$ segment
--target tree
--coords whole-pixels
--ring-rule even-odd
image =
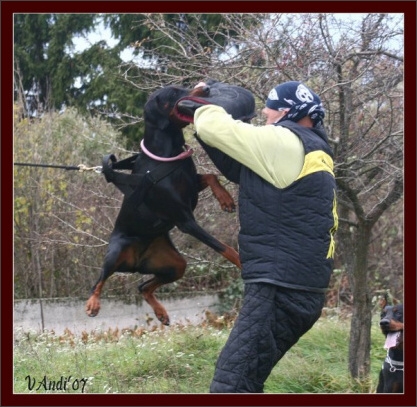
[[[15,87],[15,99],[22,108],[22,117],[39,117],[52,109],[60,110],[65,106],[74,106],[81,112],[97,115],[103,114],[110,122],[117,123],[122,114],[126,117],[140,116],[147,96],[146,92],[122,85],[123,80],[119,73],[119,67],[122,62],[120,54],[123,44],[110,47],[104,39],[92,45],[80,53],[75,51],[74,42],[76,37],[86,38],[103,19],[99,14],[16,14],[14,18],[14,47]],[[125,137],[136,136],[138,129],[124,128]]]
[[[358,43],[350,45],[344,41],[342,50],[334,48],[329,36],[325,48],[333,64],[336,75],[334,83],[338,85],[337,101],[333,104],[338,107],[338,112],[334,117],[338,122],[338,138],[336,146],[336,161],[340,163],[335,171],[340,192],[340,214],[345,225],[341,230],[342,242],[353,249],[353,257],[345,252],[344,263],[348,271],[354,299],[354,305],[351,326],[349,367],[352,377],[367,378],[370,367],[370,332],[372,312],[372,295],[369,282],[369,249],[372,238],[372,230],[386,210],[403,197],[403,131],[402,127],[403,95],[403,56],[399,53],[392,53],[388,48],[389,38],[395,34],[389,26],[388,16],[383,14],[366,15],[361,22],[360,34]],[[329,31],[329,23],[321,15],[319,21],[321,30],[325,33]]]
[[[78,68],[74,60],[67,51],[71,49],[73,36],[88,32],[94,25],[94,15],[90,14],[14,14],[14,59],[15,71],[20,76],[14,81],[22,86],[15,86],[15,101],[19,92],[23,94],[22,99],[26,102],[24,106],[26,116],[35,116],[53,108],[60,109],[61,105],[65,103],[69,104],[74,80],[79,74]]]

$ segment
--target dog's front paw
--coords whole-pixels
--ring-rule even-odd
[[[233,200],[232,198],[232,200],[222,204],[222,210],[227,212],[232,213],[236,211],[236,206]]]
[[[236,208],[235,202],[234,201],[230,194],[225,190],[224,190],[216,196],[218,200],[222,210],[231,213],[235,212]]]
[[[235,212],[236,208],[235,202],[229,192],[219,184],[220,185],[216,188],[212,188],[214,194],[220,205],[222,210],[228,212]]]

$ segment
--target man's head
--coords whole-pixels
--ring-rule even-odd
[[[272,89],[269,93],[263,113],[267,119],[267,124],[276,123],[284,118],[297,122],[307,116],[311,119],[314,125],[322,122],[325,113],[319,96],[301,82],[295,81],[290,81],[279,85]]]

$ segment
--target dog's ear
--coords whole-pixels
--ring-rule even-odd
[[[169,119],[166,112],[161,105],[161,101],[158,95],[156,95],[149,99],[146,103],[144,107],[144,112],[145,122],[149,122],[161,130],[165,130],[170,124]]]

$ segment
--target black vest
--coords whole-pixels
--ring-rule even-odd
[[[336,197],[336,182],[332,171],[333,167],[332,153],[325,134],[319,130],[307,128],[290,121],[285,121],[277,125],[288,128],[301,139],[305,152],[304,166],[297,180],[287,187],[280,190],[243,165],[240,170],[239,213],[241,230],[239,236],[239,251],[242,264],[242,276],[245,282],[266,282],[285,287],[318,292],[324,292],[328,286],[333,266],[334,244],[334,234],[337,228]]]

